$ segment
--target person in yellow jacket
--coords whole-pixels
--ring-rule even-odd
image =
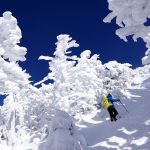
[[[108,98],[105,96],[104,95],[102,99],[103,105],[103,107],[108,110],[110,117],[111,122],[112,121],[116,121],[117,120],[116,117],[118,113],[114,106],[111,102],[109,102]]]

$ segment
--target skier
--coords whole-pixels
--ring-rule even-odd
[[[108,110],[110,116],[110,120],[112,121],[116,121],[117,120],[116,117],[118,114],[118,113],[113,104],[113,102],[118,101],[120,100],[113,99],[111,95],[109,93],[107,98],[107,96],[103,96],[102,100],[104,108]]]

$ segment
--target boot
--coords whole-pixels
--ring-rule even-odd
[[[114,117],[113,120],[116,121],[117,121],[116,117]]]
[[[113,119],[114,121],[113,117],[110,119],[112,123]]]

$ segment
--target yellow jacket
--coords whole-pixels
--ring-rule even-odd
[[[112,105],[108,100],[108,99],[105,95],[102,100],[103,104],[104,104],[104,108],[107,109]]]

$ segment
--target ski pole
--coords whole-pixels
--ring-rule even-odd
[[[129,113],[129,112],[122,102],[121,102],[120,98],[119,100],[120,102],[126,111]]]

